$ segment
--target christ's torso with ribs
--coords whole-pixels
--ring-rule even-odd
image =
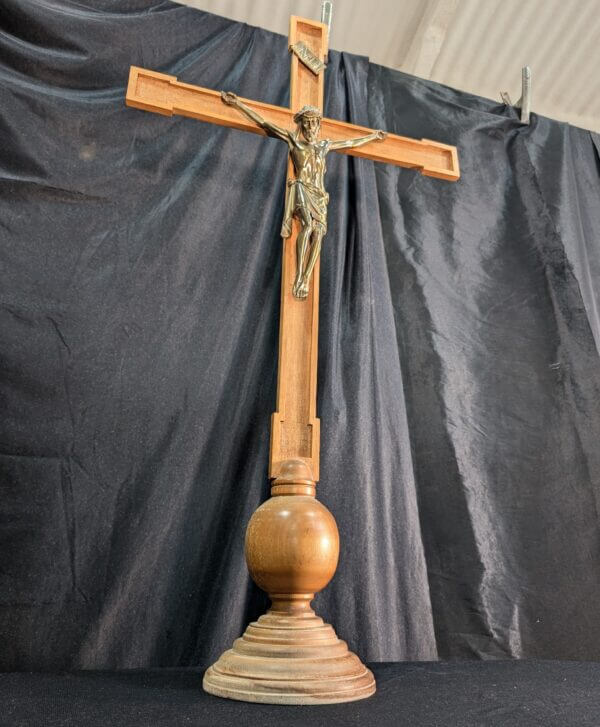
[[[324,180],[326,169],[326,155],[328,151],[328,142],[323,140],[312,143],[300,141],[296,138],[291,146],[290,152],[295,172],[296,179],[303,183],[320,191],[325,193]]]

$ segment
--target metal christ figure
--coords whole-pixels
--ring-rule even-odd
[[[320,253],[322,241],[327,229],[327,206],[329,198],[324,185],[326,166],[325,159],[328,151],[359,147],[372,141],[386,139],[386,133],[380,130],[363,137],[340,141],[318,140],[322,115],[320,110],[313,106],[305,106],[292,117],[297,125],[296,131],[289,131],[266,120],[242,102],[233,92],[221,92],[223,102],[236,108],[272,136],[287,142],[293,166],[295,177],[288,182],[281,236],[285,239],[291,236],[293,216],[299,220],[301,227],[297,240],[296,256],[297,260],[296,276],[293,286],[293,296],[303,299],[308,296],[310,276]]]

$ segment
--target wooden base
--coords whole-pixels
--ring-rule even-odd
[[[289,611],[277,610],[278,603],[274,603],[272,608],[256,622],[251,623],[242,637],[235,641],[232,649],[225,652],[217,662],[206,671],[203,682],[204,690],[216,696],[245,701],[278,704],[302,705],[336,703],[359,700],[371,696],[376,688],[373,675],[336,635],[335,631],[309,608],[300,610],[298,614],[290,615]]]
[[[249,625],[244,634],[204,675],[203,686],[208,693],[236,700],[278,704],[324,704],[359,700],[375,693],[374,676],[337,636],[333,628],[316,615],[310,606],[315,594],[327,585],[335,572],[339,553],[339,535],[333,515],[314,498],[315,484],[307,464],[299,459],[282,462],[280,474],[271,487],[272,497],[260,506],[250,519],[246,534],[245,552],[249,571],[254,581],[269,594],[272,604],[267,613]]]

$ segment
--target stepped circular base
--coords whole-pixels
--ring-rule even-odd
[[[376,688],[373,675],[336,635],[334,629],[311,611],[292,616],[270,611],[256,622],[251,623],[243,636],[235,641],[232,649],[225,652],[217,662],[206,671],[203,681],[204,690],[216,696],[245,701],[278,704],[322,704],[354,701],[371,696]]]

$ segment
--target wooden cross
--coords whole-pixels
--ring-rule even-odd
[[[318,262],[314,272],[314,282],[307,300],[299,301],[291,293],[296,263],[295,243],[298,230],[297,225],[292,235],[285,243],[283,260],[277,406],[272,418],[272,427],[269,476],[274,480],[281,472],[281,463],[291,459],[301,459],[309,466],[314,482],[319,481],[319,453],[320,449],[319,420],[316,416],[316,406],[319,276]],[[178,114],[262,135],[267,133],[221,100],[220,92],[179,82],[175,77],[131,66],[126,105],[166,115]],[[459,176],[457,152],[455,147],[431,141],[415,139],[389,134],[384,141],[355,149],[339,150],[346,154],[417,169],[424,175],[455,181]],[[290,109],[245,99],[244,103],[274,124],[289,129],[294,128],[293,115],[305,104],[323,109],[324,73],[316,75],[292,53],[291,74]],[[313,55],[324,61],[327,55],[327,26],[321,23],[292,16],[290,24],[289,47],[301,41],[311,50]],[[321,126],[321,138],[341,140],[368,134],[370,129],[331,119],[323,118]]]
[[[284,243],[282,271],[277,402],[272,422],[269,474],[274,481],[271,492],[274,497],[261,506],[249,524],[246,540],[247,563],[254,580],[269,593],[274,606],[257,624],[251,624],[243,638],[208,671],[204,683],[206,689],[217,695],[246,700],[285,703],[317,703],[347,701],[369,696],[375,688],[372,676],[346,647],[333,672],[326,654],[339,653],[341,641],[310,609],[310,598],[332,578],[337,562],[337,529],[330,513],[313,499],[319,474],[320,427],[316,412],[319,291],[319,263],[315,267],[308,297],[300,300],[291,293],[296,263],[296,241],[299,225],[295,219],[292,234]],[[220,92],[183,83],[175,77],[131,66],[126,105],[166,115],[177,114],[266,136],[265,131],[222,101]],[[324,76],[318,69],[327,60],[328,32],[326,24],[291,16],[289,46],[291,51],[290,109],[244,99],[245,104],[269,122],[290,130],[294,128],[293,115],[306,104],[323,109]],[[389,134],[386,139],[360,148],[342,149],[343,153],[418,170],[425,175],[455,182],[459,176],[456,147]],[[368,135],[372,130],[324,117],[321,124],[321,137],[335,141]],[[319,639],[324,656],[318,657],[315,639]],[[277,649],[287,643],[285,660]],[[294,549],[285,544],[294,537]],[[276,662],[276,676],[273,680],[273,658]],[[262,652],[255,644],[262,639]],[[290,161],[288,177],[294,173]],[[255,661],[247,662],[251,651]]]

